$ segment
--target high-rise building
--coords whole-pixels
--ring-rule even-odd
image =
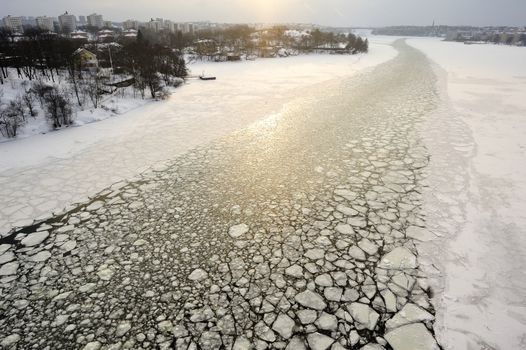
[[[53,32],[54,30],[54,19],[51,17],[43,16],[41,16],[36,18],[36,24],[38,28],[46,31],[50,31]]]
[[[183,32],[186,33],[194,33],[194,24],[192,23],[185,23],[184,26]]]
[[[59,21],[61,28],[63,32],[70,33],[76,29],[76,18],[75,16],[70,14],[66,11],[64,14],[59,16]]]
[[[151,21],[147,23],[147,28],[153,31],[157,32],[161,30],[162,28],[162,23],[156,20],[152,19],[151,20]]]
[[[169,20],[164,20],[164,29],[165,29],[173,33],[174,31],[175,33],[176,24],[173,22]]]
[[[84,26],[87,24],[86,16],[79,16],[79,25]]]
[[[23,33],[23,26],[22,17],[16,17],[9,15],[3,18],[3,23],[5,27],[13,32],[18,33]]]
[[[104,24],[103,16],[95,13],[88,16],[87,15],[87,20],[88,26],[99,28],[101,28],[105,25]]]
[[[139,27],[139,23],[138,21],[129,19],[124,22],[123,23],[123,28],[126,30],[133,29],[137,30]]]

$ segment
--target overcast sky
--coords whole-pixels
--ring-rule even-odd
[[[55,16],[67,10],[76,15],[85,15],[95,12],[103,14],[105,19],[120,21],[130,18],[146,20],[152,17],[161,17],[178,21],[193,21],[208,20],[216,22],[298,22],[337,26],[378,26],[404,24],[425,25],[430,24],[435,20],[437,24],[496,25],[507,25],[526,26],[526,0],[82,0],[0,0],[0,16],[10,15],[22,15],[33,16],[42,15]]]

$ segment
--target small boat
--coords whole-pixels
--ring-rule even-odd
[[[208,81],[209,80],[216,80],[216,77],[211,77],[213,76],[208,77],[204,76],[199,76],[199,79],[202,80]]]

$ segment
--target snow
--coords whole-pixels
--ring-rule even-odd
[[[436,165],[430,176],[430,187],[435,194],[430,195],[428,224],[436,238],[419,244],[419,251],[427,251],[428,259],[439,267],[443,280],[437,294],[437,328],[439,339],[446,349],[469,349],[473,348],[518,349],[526,346],[526,242],[523,235],[526,230],[526,78],[526,48],[491,45],[468,45],[429,39],[409,39],[409,44],[421,50],[436,63],[443,87],[442,93],[447,105],[438,112],[436,121],[431,121],[427,131],[432,159]]]
[[[139,107],[117,105],[119,109],[132,109],[121,115],[85,125],[0,143],[0,196],[4,202],[0,209],[0,233],[5,234],[11,227],[31,224],[34,218],[49,216],[53,212],[59,212],[74,203],[83,202],[90,196],[122,180],[131,180],[154,165],[162,163],[198,146],[206,144],[261,119],[280,112],[290,100],[300,97],[305,89],[321,88],[326,81],[363,72],[396,56],[396,51],[383,40],[377,43],[371,42],[369,54],[352,56],[328,55],[310,55],[250,61],[221,63],[198,62],[190,66],[193,75],[198,75],[203,72],[218,77],[217,81],[202,81],[192,78],[166,101],[152,102]]]
[[[297,38],[308,37],[311,35],[309,31],[303,30],[302,31],[296,30],[286,30],[285,33],[285,35],[293,38]]]
[[[152,101],[146,99],[134,98],[132,87],[121,89],[116,95],[108,96],[104,96],[100,102],[100,107],[96,109],[88,107],[89,102],[85,101],[83,107],[79,107],[73,102],[73,115],[74,123],[67,128],[72,128],[103,120],[120,115],[151,102]],[[52,128],[47,120],[39,102],[35,100],[34,107],[38,114],[34,117],[27,116],[27,123],[22,126],[18,132],[16,140],[6,138],[0,135],[0,143],[9,142],[13,142],[40,134],[44,134],[53,132]],[[23,95],[25,91],[29,89],[31,85],[28,81],[18,78],[14,69],[9,69],[9,82],[0,86],[0,90],[3,94],[1,102],[5,103]],[[60,87],[66,78],[62,77],[53,85]],[[52,84],[48,80],[46,84]]]

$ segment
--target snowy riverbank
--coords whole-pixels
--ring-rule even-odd
[[[396,51],[384,40],[377,43],[372,41],[369,54],[357,56],[313,55],[274,59],[263,59],[252,62],[224,63],[198,63],[190,67],[195,75],[204,71],[219,78],[214,82],[190,81],[167,101],[151,103],[119,116],[79,127],[0,144],[0,196],[4,199],[0,210],[0,232],[4,233],[12,226],[29,224],[37,217],[46,216],[76,202],[84,201],[87,197],[119,181],[132,178],[149,167],[183,153],[192,148],[209,142],[245,126],[263,117],[280,111],[286,103],[307,89],[323,88],[323,82],[364,71],[396,56]]]
[[[439,335],[446,349],[517,349],[526,347],[526,243],[524,236],[526,225],[526,118],[526,48],[490,45],[466,45],[430,39],[410,39],[407,43],[421,50],[440,66],[436,69],[442,74],[445,105],[429,123],[425,135],[431,154],[431,165],[427,206],[429,210],[428,225],[439,238],[423,244],[422,249],[428,251],[431,262],[440,266],[443,290],[437,294]]]
[[[79,107],[75,99],[72,105],[72,124],[59,130],[54,130],[42,106],[36,97],[32,93],[32,107],[35,113],[33,116],[27,115],[25,122],[20,125],[15,138],[8,138],[0,134],[0,144],[12,142],[16,143],[23,139],[33,137],[40,134],[53,134],[57,132],[66,132],[72,128],[79,127],[92,123],[125,114],[152,101],[148,99],[141,99],[138,95],[131,87],[126,87],[111,95],[103,95],[98,103],[98,107],[94,108],[92,104],[88,101],[86,96],[83,96],[82,107]],[[9,71],[10,77],[6,83],[0,86],[0,97],[4,104],[22,97],[26,92],[32,88],[32,82],[18,77],[14,68]],[[44,83],[58,88],[68,84],[67,77],[61,76],[59,80],[57,77],[55,82],[47,81]]]

